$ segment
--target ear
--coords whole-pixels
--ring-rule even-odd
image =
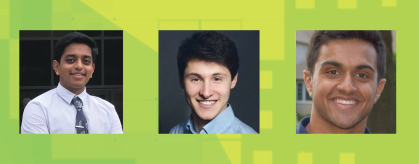
[[[183,90],[184,88],[183,76],[182,78],[179,72],[178,73],[178,80],[180,85]]]
[[[57,76],[58,74],[59,76],[59,67],[58,69],[59,65],[59,64],[57,60],[54,60],[53,63],[53,68]]]
[[[378,83],[376,94],[375,96],[374,103],[376,103],[380,96],[382,92],[385,85],[386,79],[384,78],[382,78]]]
[[[238,76],[238,72],[233,79],[231,85],[230,89],[233,89],[235,86],[237,82]]]
[[[304,76],[304,80],[306,87],[308,94],[309,92],[310,97],[312,97],[312,77],[310,72],[306,70],[303,71]]]

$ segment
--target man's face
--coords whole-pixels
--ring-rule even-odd
[[[185,96],[187,101],[189,105],[193,110],[192,112],[197,114],[197,116],[203,120],[211,120],[213,119],[224,110],[227,108],[227,104],[229,97],[230,93],[230,89],[234,88],[237,81],[237,74],[234,78],[233,81],[229,70],[224,66],[220,64],[212,62],[208,62],[197,60],[190,60],[187,64],[184,74],[183,81],[181,80],[181,85],[185,92]]]
[[[66,47],[62,56],[61,57],[60,63],[54,60],[53,65],[54,69],[56,73],[60,78],[60,84],[65,88],[72,92],[76,92],[79,90],[83,91],[85,86],[91,77],[94,71],[95,65],[93,64],[93,60],[91,52],[91,48],[85,44],[77,43],[72,43]]]
[[[331,40],[326,44],[321,46],[319,53],[319,57],[316,62],[312,76],[308,71],[304,72],[307,89],[310,95],[313,99],[313,108],[320,116],[341,129],[348,129],[353,127],[363,120],[366,119],[374,104],[378,100],[385,83],[385,79],[381,79],[377,85],[377,71],[376,52],[372,44],[363,40],[355,39],[342,39],[338,40]]]

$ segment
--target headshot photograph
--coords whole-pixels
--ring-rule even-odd
[[[122,107],[123,101],[123,73],[122,69],[123,55],[123,31],[20,31],[19,79],[20,109],[20,134],[122,134],[123,111]]]
[[[351,30],[343,31],[332,31],[323,30],[319,31],[296,31],[296,105],[297,121],[296,134],[387,134],[396,133],[396,31],[355,31]]]
[[[159,134],[259,134],[259,75],[259,31],[159,31]]]

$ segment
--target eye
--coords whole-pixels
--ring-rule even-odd
[[[222,81],[222,78],[218,77],[216,77],[215,76],[214,81]]]
[[[192,78],[191,81],[199,81],[201,79],[197,78]]]
[[[90,64],[90,60],[84,60],[85,65],[86,64]]]
[[[366,74],[360,73],[356,75],[357,77],[364,78],[369,78]]]
[[[331,71],[326,72],[334,75],[336,75],[340,73],[335,70],[331,70]]]
[[[72,63],[75,61],[74,59],[70,58],[66,60],[67,62]]]

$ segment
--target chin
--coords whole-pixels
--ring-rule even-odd
[[[73,83],[72,87],[75,88],[84,88],[86,86],[81,84],[74,85]]]
[[[198,114],[198,117],[202,119],[203,120],[207,120],[207,121],[211,120],[215,118],[215,116],[211,114],[204,114],[200,113],[202,114]]]
[[[84,87],[86,83],[87,85],[87,82],[85,82],[77,81],[77,82],[70,83],[70,85],[74,86],[75,87]]]
[[[340,120],[334,120],[337,122],[332,123],[336,126],[342,129],[348,129],[353,128],[356,124],[357,123],[352,120],[346,120],[342,119]]]

